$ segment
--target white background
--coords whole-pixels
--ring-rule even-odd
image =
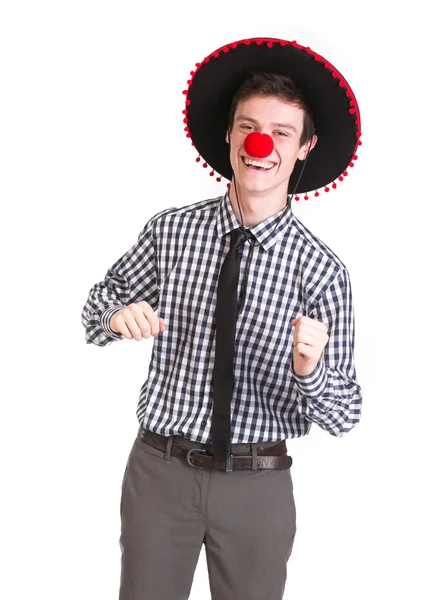
[[[420,531],[419,370],[419,219],[419,105],[415,82],[419,72],[416,20],[410,1],[370,13],[370,3],[282,2],[143,3],[84,0],[23,2],[3,2],[0,15],[1,273],[2,357],[1,398],[1,597],[10,600],[36,597],[45,600],[116,600],[120,574],[119,509],[122,475],[138,427],[135,411],[139,390],[146,377],[153,340],[123,341],[104,348],[86,344],[80,315],[90,289],[134,242],[147,220],[159,211],[217,196],[224,192],[195,161],[196,154],[182,131],[183,90],[195,63],[223,44],[248,37],[279,37],[309,46],[335,65],[353,88],[361,109],[363,141],[355,167],[336,191],[293,203],[293,212],[345,262],[351,277],[356,323],[356,369],[364,400],[362,423],[340,440],[314,426],[308,437],[289,441],[297,509],[297,537],[289,565],[285,600],[417,599],[421,597],[418,572]],[[210,600],[205,557],[201,552],[190,600]]]

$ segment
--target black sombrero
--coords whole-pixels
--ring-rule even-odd
[[[347,168],[355,165],[357,146],[361,145],[361,122],[359,108],[354,94],[348,83],[335,67],[321,56],[296,42],[270,38],[253,38],[228,44],[207,56],[191,73],[187,89],[182,92],[186,95],[186,105],[183,111],[186,135],[198,152],[197,162],[203,161],[203,167],[211,167],[210,175],[221,181],[223,177],[230,181],[232,173],[229,157],[229,148],[225,140],[229,111],[234,93],[246,78],[256,72],[271,72],[290,76],[303,93],[313,114],[318,142],[308,156],[307,163],[295,193],[305,193],[323,188],[327,191],[337,187],[336,180],[342,181],[348,174]],[[302,165],[298,160],[289,180],[289,194],[294,190]]]

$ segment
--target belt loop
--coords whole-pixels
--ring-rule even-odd
[[[252,456],[252,470],[257,470],[257,444],[253,443],[251,444]]]
[[[170,461],[171,459],[171,452],[174,439],[174,436],[170,436],[167,441],[167,445],[166,449],[165,460]]]

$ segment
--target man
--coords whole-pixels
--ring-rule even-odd
[[[142,388],[136,412],[140,425],[123,477],[121,504],[121,538],[122,560],[120,600],[179,600],[188,598],[201,546],[205,544],[212,600],[278,600],[283,597],[287,565],[297,529],[291,470],[285,439],[307,435],[313,422],[334,436],[341,436],[359,423],[362,399],[354,364],[354,322],[349,274],[340,259],[293,215],[290,204],[294,193],[307,192],[343,179],[360,142],[360,118],[355,96],[341,75],[325,59],[291,41],[256,39],[233,43],[209,55],[191,74],[184,113],[187,134],[210,170],[232,181],[226,195],[184,207],[165,209],[150,219],[140,234],[137,243],[108,270],[104,279],[92,288],[82,314],[87,342],[105,346],[116,340],[155,337],[148,377]]]

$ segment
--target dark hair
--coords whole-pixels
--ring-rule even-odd
[[[314,119],[311,110],[307,104],[303,94],[290,77],[274,73],[269,73],[262,72],[255,73],[245,80],[242,84],[236,91],[233,97],[228,119],[228,126],[230,131],[232,130],[235,113],[239,103],[244,101],[254,96],[259,96],[263,97],[272,96],[276,96],[289,103],[299,106],[304,111],[303,128],[299,144],[301,146],[306,142],[312,139],[315,131]]]

